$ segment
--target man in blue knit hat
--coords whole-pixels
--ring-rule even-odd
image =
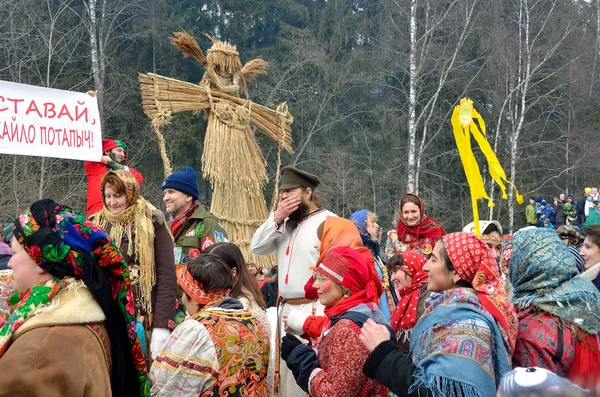
[[[171,228],[175,241],[175,264],[187,263],[188,260],[196,257],[208,247],[217,243],[227,241],[227,234],[220,224],[218,219],[198,202],[199,190],[197,182],[197,173],[192,167],[185,166],[165,179],[162,185],[167,212],[171,215]]]

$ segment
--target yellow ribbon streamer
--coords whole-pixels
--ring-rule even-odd
[[[506,188],[504,182],[510,184],[515,190],[516,199],[519,204],[523,204],[523,197],[519,193],[514,184],[506,178],[506,174],[486,138],[486,129],[484,120],[473,107],[473,101],[467,98],[462,98],[459,105],[455,107],[451,120],[454,136],[461,160],[470,189],[472,204],[474,222],[476,235],[480,236],[479,220],[477,200],[483,198],[488,200],[488,207],[493,207],[494,203],[486,192],[478,164],[472,150],[471,141],[471,135],[473,136],[486,158],[490,174],[492,178],[499,186],[502,192],[502,198],[507,199]],[[475,119],[478,121],[481,131],[473,120]]]

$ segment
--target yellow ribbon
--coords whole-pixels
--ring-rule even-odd
[[[510,184],[515,190],[516,199],[519,204],[523,204],[523,197],[519,193],[514,184],[506,178],[506,174],[486,138],[486,129],[484,120],[473,107],[473,101],[466,98],[462,98],[459,105],[455,107],[451,120],[456,143],[470,189],[475,229],[476,236],[480,236],[479,220],[477,200],[484,198],[488,200],[488,207],[493,207],[494,203],[486,192],[478,164],[472,150],[471,143],[471,135],[473,136],[486,158],[490,174],[493,179],[499,186],[502,192],[502,198],[507,199],[506,188],[504,182]],[[478,121],[481,131],[474,121],[475,118]]]

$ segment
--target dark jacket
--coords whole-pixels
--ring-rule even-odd
[[[265,283],[261,288],[261,292],[265,300],[266,306],[268,308],[277,306],[278,292],[278,284],[277,279],[271,279]]]
[[[173,243],[163,215],[158,211],[153,211],[152,218],[155,229],[154,247],[154,251],[156,271],[156,282],[152,290],[152,297],[153,319],[151,323],[152,328],[168,328],[169,320],[173,320],[176,308],[177,296],[177,282],[175,270],[174,259]],[[130,267],[137,265],[134,256],[130,257],[127,254],[129,242],[125,234],[119,246],[126,262]],[[107,233],[110,233],[110,222],[107,227]]]
[[[578,216],[579,222],[582,226],[584,224],[586,219],[585,210],[585,206],[587,195],[583,194],[581,199],[576,203],[577,216]]]
[[[553,206],[553,208],[555,213],[555,217],[556,223],[565,223],[566,219],[563,209],[565,202],[566,201],[562,201],[558,200],[557,205]]]
[[[3,270],[7,270],[8,268],[8,263],[12,256],[8,255],[3,255],[1,256],[0,257],[0,271]]]
[[[363,371],[369,378],[376,379],[398,396],[423,397],[432,397],[431,393],[426,387],[421,387],[408,394],[408,390],[415,381],[414,374],[418,369],[407,355],[399,350],[395,342],[390,340],[379,344],[371,353],[363,366]]]

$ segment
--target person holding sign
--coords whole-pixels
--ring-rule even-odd
[[[85,161],[84,166],[86,173],[88,185],[87,194],[87,216],[88,218],[102,210],[103,206],[103,202],[100,187],[102,179],[108,171],[124,170],[129,172],[134,175],[140,187],[144,179],[142,174],[127,165],[125,158],[126,153],[124,148],[118,145],[116,141],[109,139],[102,139],[102,155],[101,162]]]

